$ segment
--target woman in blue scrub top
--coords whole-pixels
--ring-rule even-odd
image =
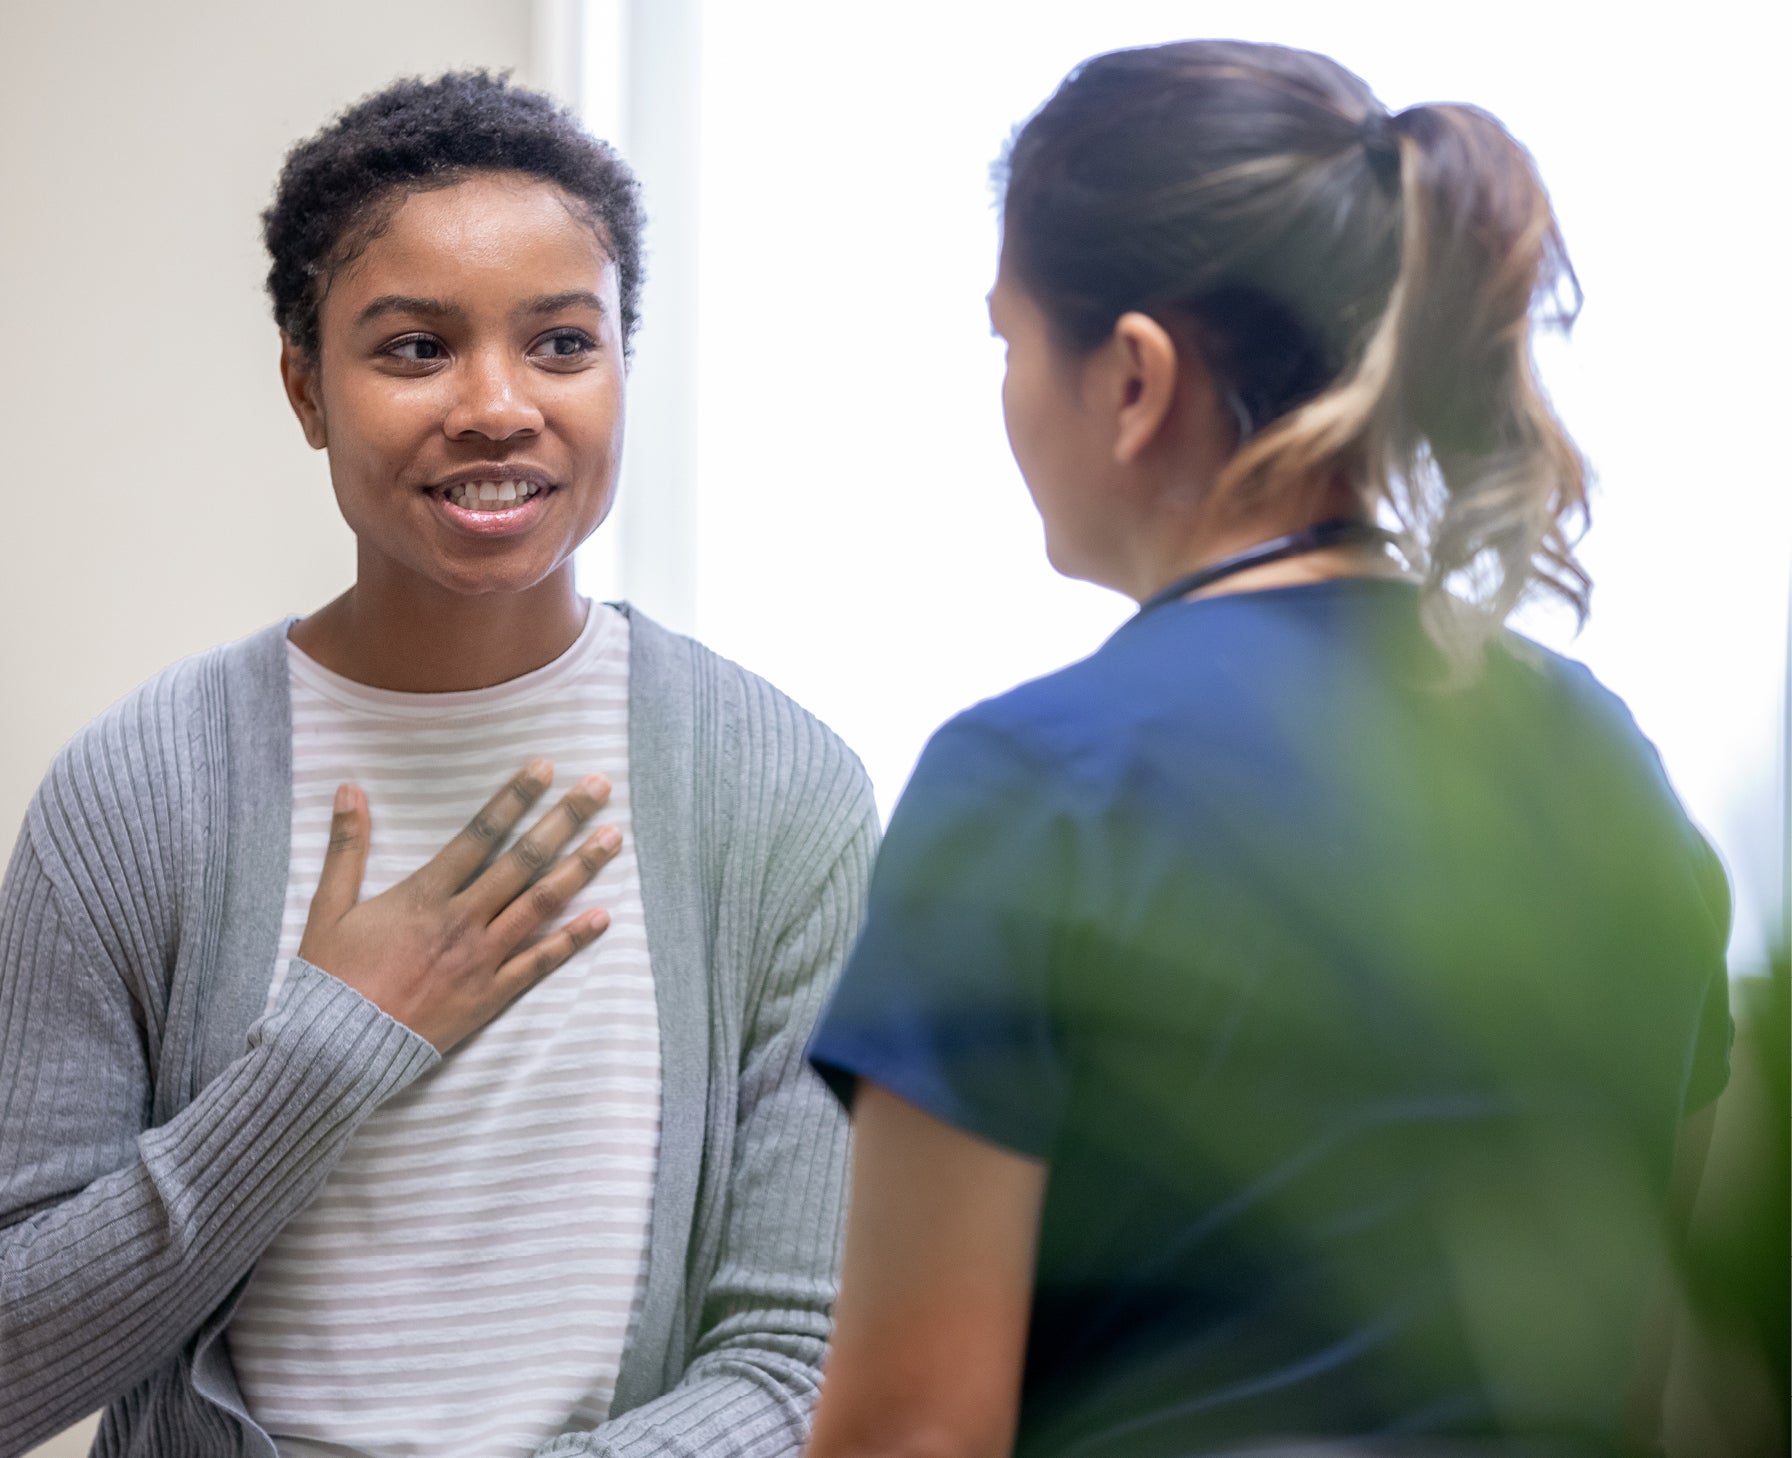
[[[869,920],[810,1055],[855,1113],[856,1154],[843,1291],[812,1451],[1150,1458],[1223,1452],[1622,1453],[1651,1442],[1660,1379],[1649,1356],[1652,1300],[1728,1057],[1725,878],[1624,707],[1586,672],[1503,629],[1519,600],[1548,594],[1585,613],[1589,583],[1571,548],[1585,505],[1584,464],[1536,383],[1530,331],[1576,284],[1530,156],[1485,112],[1456,104],[1387,111],[1357,77],[1318,54],[1236,42],[1194,42],[1099,56],[1079,67],[1016,135],[1004,160],[1003,247],[989,312],[1008,349],[1004,418],[1058,571],[1125,591],[1141,608],[1094,656],[965,711],[934,736],[895,815],[874,877]]]

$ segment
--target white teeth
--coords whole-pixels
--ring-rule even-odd
[[[488,480],[460,483],[448,488],[445,494],[447,500],[458,507],[467,510],[506,509],[530,500],[543,489],[532,482],[506,479],[501,481]]]

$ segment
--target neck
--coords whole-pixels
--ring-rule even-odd
[[[1144,534],[1122,590],[1141,603],[1178,580],[1254,547],[1329,520],[1358,518],[1364,512],[1354,493],[1338,481],[1312,493],[1297,493],[1288,510],[1217,520],[1201,510],[1180,521],[1154,523],[1155,529]],[[1310,583],[1346,576],[1399,576],[1402,570],[1379,545],[1348,544],[1305,552],[1235,572],[1192,594],[1201,597]]]
[[[569,649],[584,627],[588,606],[576,591],[570,562],[533,587],[518,593],[457,594],[426,584],[406,583],[403,590],[368,573],[341,596],[293,626],[289,636],[301,650],[333,672],[369,687],[416,693],[449,692],[494,686],[544,666]]]
[[[1336,518],[1324,523],[1325,531],[1301,529],[1246,544],[1238,549],[1205,558],[1189,571],[1176,573],[1168,583],[1141,599],[1142,607],[1176,599],[1190,599],[1317,583],[1344,578],[1402,576],[1402,569],[1385,554],[1386,539],[1367,537],[1367,525]],[[1361,526],[1365,530],[1352,538],[1346,529]]]

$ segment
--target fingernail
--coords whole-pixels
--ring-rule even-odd
[[[354,793],[351,785],[345,783],[339,785],[335,793],[333,809],[336,814],[346,813],[353,808],[354,800]]]
[[[589,797],[597,797],[607,792],[609,785],[607,780],[602,774],[592,774],[581,779],[576,787],[577,792]]]
[[[553,772],[551,762],[542,757],[535,757],[528,761],[523,768],[524,775],[533,780],[544,783],[551,782]]]
[[[620,849],[622,838],[620,831],[614,825],[600,829],[595,838],[599,848],[608,854],[613,854]]]

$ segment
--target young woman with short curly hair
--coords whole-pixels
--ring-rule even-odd
[[[104,1405],[96,1453],[152,1455],[791,1453],[803,1440],[829,1323],[840,1215],[846,1123],[802,1061],[806,1035],[856,923],[876,825],[864,773],[838,740],[767,684],[630,609],[579,597],[571,554],[609,512],[622,444],[627,350],[636,321],[643,217],[625,164],[545,98],[476,72],[400,83],[359,103],[290,155],[265,223],[285,387],[308,442],[327,452],[338,505],[358,540],[355,583],[320,610],[171,668],[88,727],[59,757],[32,804],[0,900],[0,1451],[11,1453]],[[506,836],[558,767],[573,790],[507,850]]]

